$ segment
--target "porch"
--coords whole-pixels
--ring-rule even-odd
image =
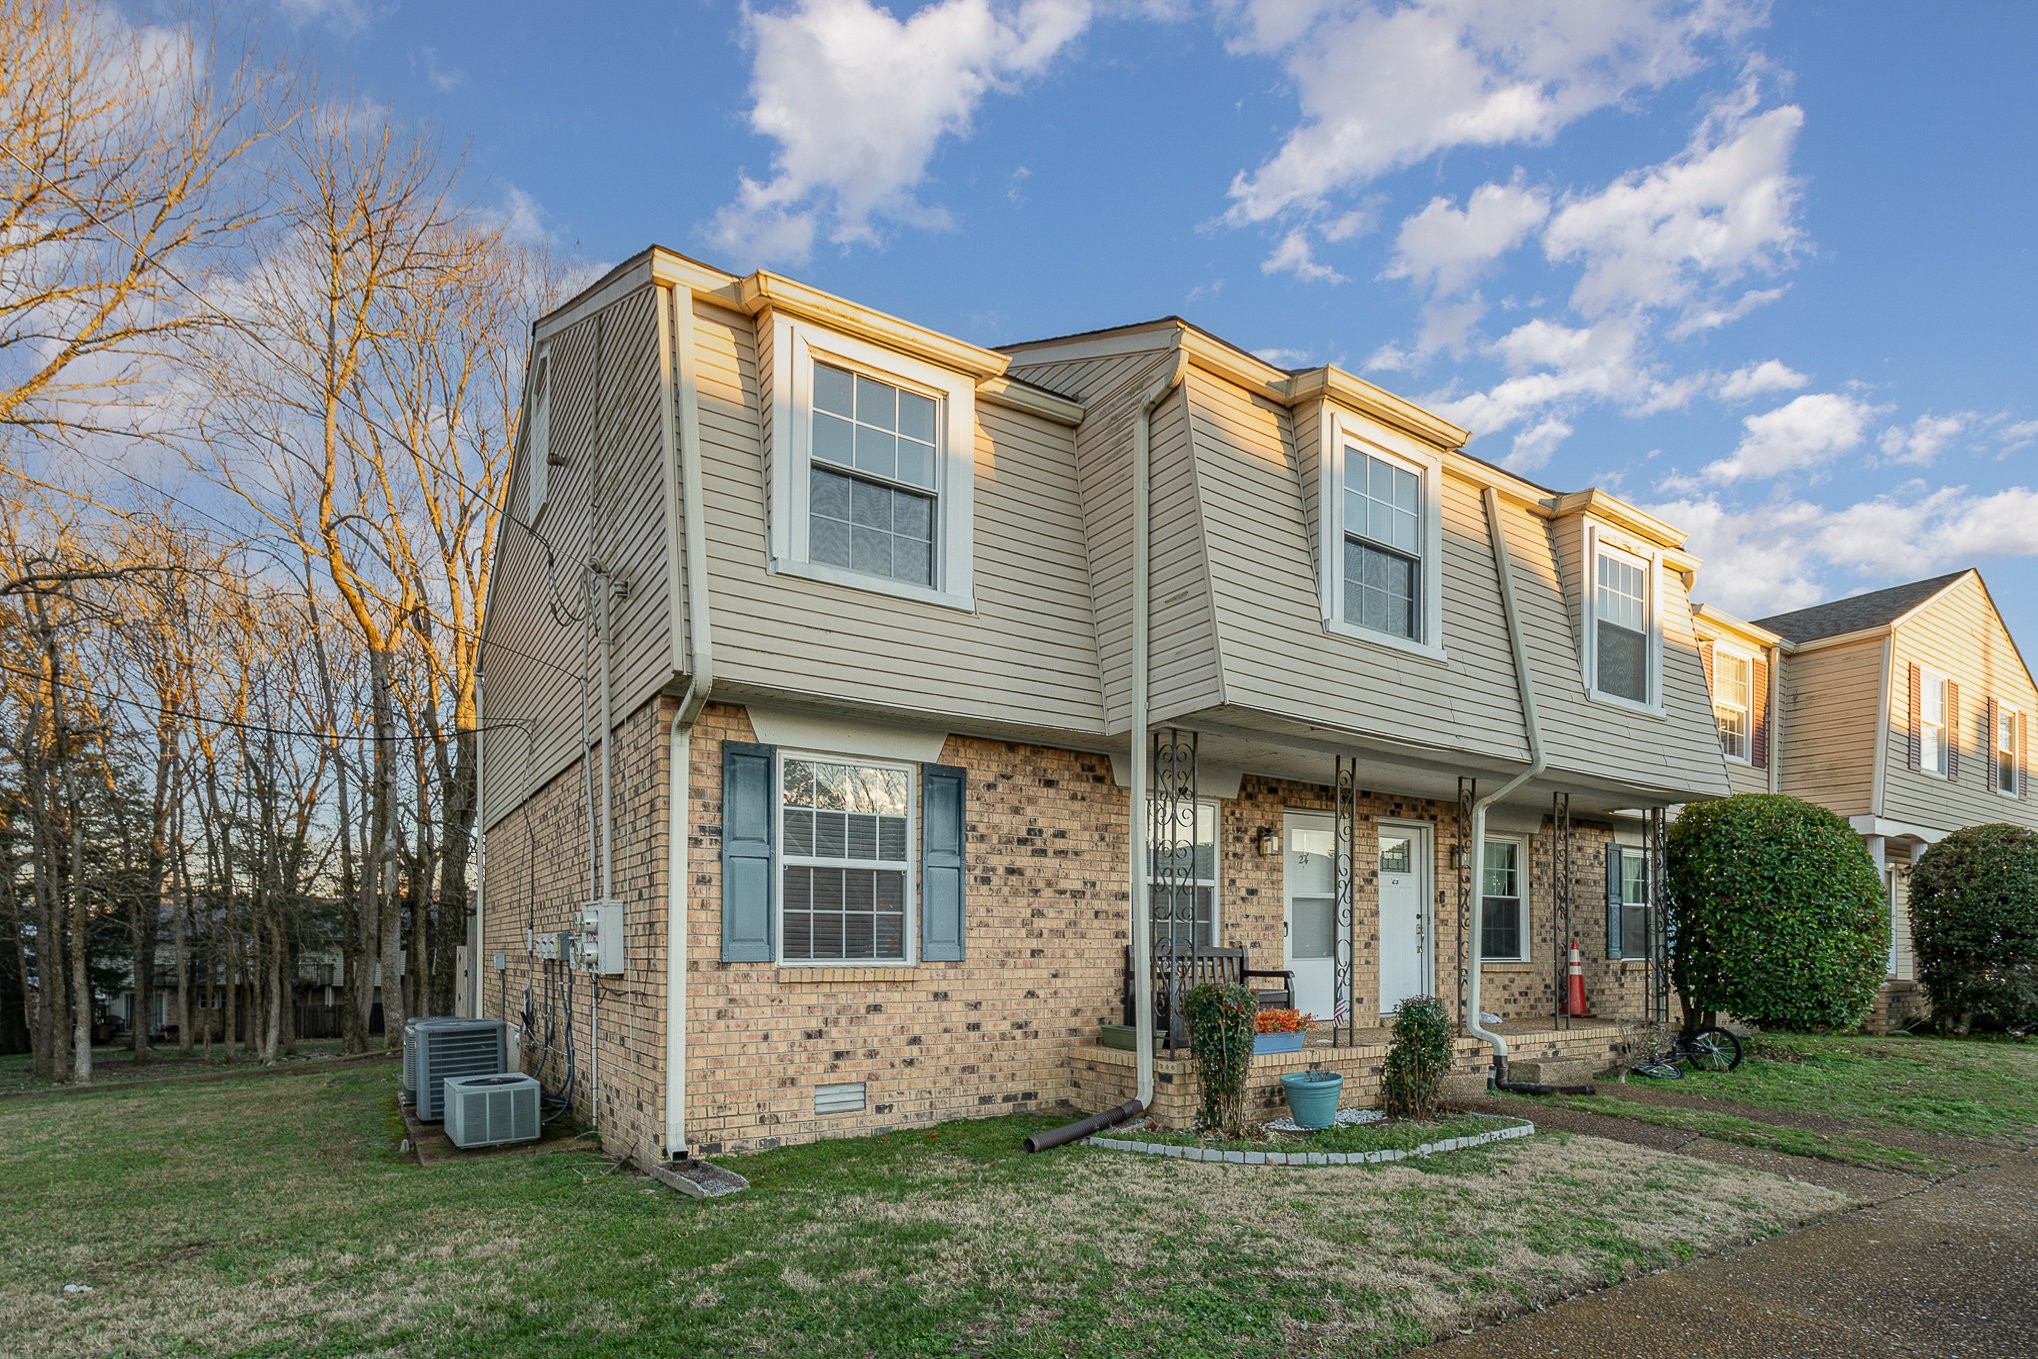
[[[1323,1024],[1310,1029],[1301,1051],[1255,1056],[1248,1085],[1248,1105],[1254,1118],[1273,1119],[1287,1111],[1280,1078],[1285,1074],[1319,1068],[1344,1075],[1340,1107],[1377,1107],[1390,1030],[1382,1026],[1335,1031]],[[1560,1028],[1545,1018],[1504,1022],[1497,1030],[1507,1039],[1511,1062],[1585,1061],[1596,1070],[1609,1061],[1621,1036],[1621,1025],[1605,1019],[1577,1019]],[[1083,1109],[1106,1109],[1136,1097],[1135,1053],[1094,1042],[1076,1046],[1071,1053],[1074,1104]],[[1201,1096],[1197,1069],[1186,1048],[1154,1054],[1155,1093],[1147,1115],[1166,1128],[1193,1127]],[[1491,1047],[1481,1039],[1460,1036],[1455,1042],[1454,1073],[1481,1078],[1491,1070]]]

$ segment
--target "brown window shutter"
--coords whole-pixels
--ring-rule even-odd
[[[1949,679],[1945,682],[1946,732],[1946,763],[1948,780],[1957,782],[1959,778],[1961,715],[1958,685]]]
[[[1997,747],[2000,712],[1997,700],[1990,696],[1986,701],[1986,738],[1984,744],[1987,791],[1994,792],[1999,789],[2000,773]]]
[[[1765,658],[1757,657],[1751,662],[1751,763],[1756,768],[1766,768],[1768,763],[1769,687],[1769,663]]]
[[[1700,653],[1709,695],[1716,694],[1715,683],[1715,648],[1712,642],[1708,641],[1701,644]]]
[[[1922,708],[1922,675],[1920,666],[1913,662],[1908,667],[1909,696],[1908,703],[1908,768],[1914,771],[1922,770],[1921,720]]]
[[[2030,768],[2028,757],[2028,736],[2029,712],[2019,712],[2015,719],[2015,734],[2017,766],[2017,790],[2019,799],[2029,800]]]

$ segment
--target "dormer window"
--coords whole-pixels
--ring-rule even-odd
[[[973,608],[972,558],[975,418],[973,381],[922,360],[776,313],[772,325],[771,568],[776,572],[953,607]]]
[[[1441,472],[1437,457],[1410,438],[1350,415],[1326,408],[1321,448],[1320,526],[1323,621],[1327,631],[1441,659]]]
[[[1595,699],[1660,711],[1662,634],[1657,600],[1659,553],[1628,544],[1593,525],[1588,531],[1588,555],[1585,660],[1588,688]]]

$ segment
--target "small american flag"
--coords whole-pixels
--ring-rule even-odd
[[[1348,998],[1343,988],[1338,988],[1334,1009],[1333,1021],[1334,1025],[1343,1025],[1347,1022],[1349,1015],[1349,1005]]]

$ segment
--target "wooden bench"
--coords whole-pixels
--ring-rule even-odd
[[[1249,951],[1241,946],[1220,947],[1198,944],[1185,955],[1176,956],[1182,994],[1205,982],[1252,985],[1254,979],[1280,979],[1277,987],[1255,988],[1260,1009],[1293,1008],[1294,975],[1291,969],[1252,968]],[[1161,959],[1156,952],[1154,990],[1155,1032],[1168,1034],[1171,1046],[1187,1045],[1186,1016],[1169,1014],[1169,980]],[[1127,945],[1123,1002],[1124,1024],[1135,1025],[1135,983],[1131,948]]]

